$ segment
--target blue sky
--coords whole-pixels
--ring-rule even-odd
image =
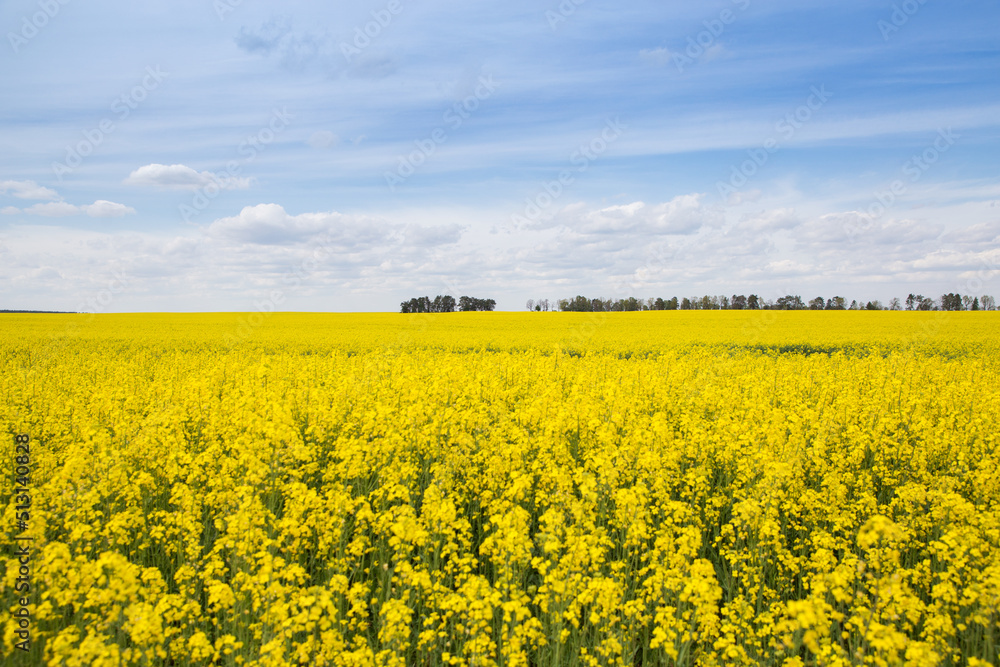
[[[751,0],[681,3],[572,0],[545,2],[283,2],[215,0],[140,3],[14,0],[0,8],[0,308],[130,311],[250,311],[267,302],[282,310],[385,311],[414,295],[454,294],[496,298],[500,310],[520,310],[527,298],[700,295],[741,293],[887,299],[912,292],[1000,294],[1000,9],[995,2],[803,2]]]

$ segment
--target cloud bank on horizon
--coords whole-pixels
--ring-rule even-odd
[[[745,293],[883,299],[916,293],[1000,294],[1000,47],[996,35],[1000,6],[983,0],[946,4],[923,0],[826,3],[779,0],[717,0],[696,4],[583,0],[462,4],[428,1],[247,3],[235,0],[142,3],[13,0],[0,7],[3,103],[0,112],[0,308],[79,310],[112,282],[118,286],[104,311],[248,311],[277,289],[287,310],[386,311],[412,296],[445,294],[493,297],[501,310],[520,310],[527,298],[661,296]]]

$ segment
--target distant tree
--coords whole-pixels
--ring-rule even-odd
[[[641,302],[637,298],[633,297],[628,297],[627,299],[623,299],[621,303],[622,305],[622,311],[631,312],[640,311],[642,306]]]
[[[948,311],[959,311],[964,309],[963,298],[960,294],[949,293],[942,295],[941,300],[940,299],[941,310]]]
[[[787,295],[779,298],[774,307],[779,310],[801,310],[807,308],[800,296]]]
[[[529,311],[533,311],[535,307],[535,303],[533,299],[528,299],[526,303],[527,310]]]
[[[496,303],[494,299],[482,299],[466,296],[461,296],[458,302],[459,310],[463,312],[484,311],[493,311]]]
[[[430,308],[429,312],[436,313],[446,313],[455,311],[456,302],[453,296],[447,295],[438,295],[430,304]]]
[[[593,307],[591,300],[581,295],[577,295],[573,300],[560,300],[559,305],[559,309],[563,311],[574,312],[591,312]]]
[[[820,296],[804,302],[800,295],[786,295],[774,301],[762,299],[759,295],[708,295],[670,299],[629,297],[620,299],[587,298],[581,294],[572,299],[560,299],[550,304],[549,299],[528,300],[527,307],[536,311],[546,311],[553,307],[568,312],[632,312],[654,310],[774,309],[781,310],[890,310],[897,311],[902,309],[923,311],[938,310],[996,310],[994,297],[952,294],[943,294],[939,302],[919,294],[910,293],[905,300],[894,298],[885,306],[880,300],[852,300],[849,305],[845,297],[835,296],[824,301]],[[415,298],[401,304],[401,312],[451,312],[455,307],[453,296],[439,296],[432,300],[427,297]],[[458,303],[459,309],[485,310],[484,301],[463,297],[471,301]]]
[[[427,296],[412,298],[408,301],[401,303],[401,313],[420,313],[451,312],[442,310],[448,302],[443,297],[439,296],[433,301]],[[453,309],[454,305],[454,298],[448,297]]]

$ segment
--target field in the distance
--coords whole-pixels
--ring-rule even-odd
[[[627,313],[459,313],[443,315],[0,315],[0,426],[5,438],[2,489],[6,573],[0,580],[3,664],[104,665],[447,665],[849,665],[997,665],[1000,616],[1000,314],[989,312],[684,312]],[[16,651],[17,576],[14,436],[31,435],[30,521],[31,651]]]

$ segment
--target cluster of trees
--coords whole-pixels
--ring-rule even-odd
[[[926,310],[996,310],[994,297],[945,294],[938,300],[911,293],[904,302],[895,297],[885,306],[879,300],[866,301],[853,300],[848,304],[846,297],[836,296],[826,299],[820,296],[805,302],[800,295],[787,295],[774,300],[766,300],[757,295],[735,295],[707,295],[700,297],[638,299],[634,297],[619,299],[588,298],[579,295],[572,299],[559,299],[556,305],[560,311],[573,312],[598,312],[666,310],[904,310]],[[543,310],[530,299],[527,304],[529,310]],[[544,311],[548,309],[548,303],[546,299]]]
[[[954,311],[969,310],[973,311],[984,310],[996,310],[995,299],[991,296],[973,297],[952,293],[942,295],[940,302],[941,310]],[[908,305],[911,299],[921,299],[920,295],[915,296],[911,294],[907,299]]]
[[[426,296],[414,298],[401,303],[401,313],[445,313],[459,311],[465,312],[476,311],[494,311],[496,303],[494,299],[481,299],[462,295],[458,300],[449,295],[438,295],[432,300]]]
[[[551,309],[552,305],[548,299],[541,299],[536,302],[534,299],[529,299],[526,304],[527,309],[530,311],[547,312]]]

